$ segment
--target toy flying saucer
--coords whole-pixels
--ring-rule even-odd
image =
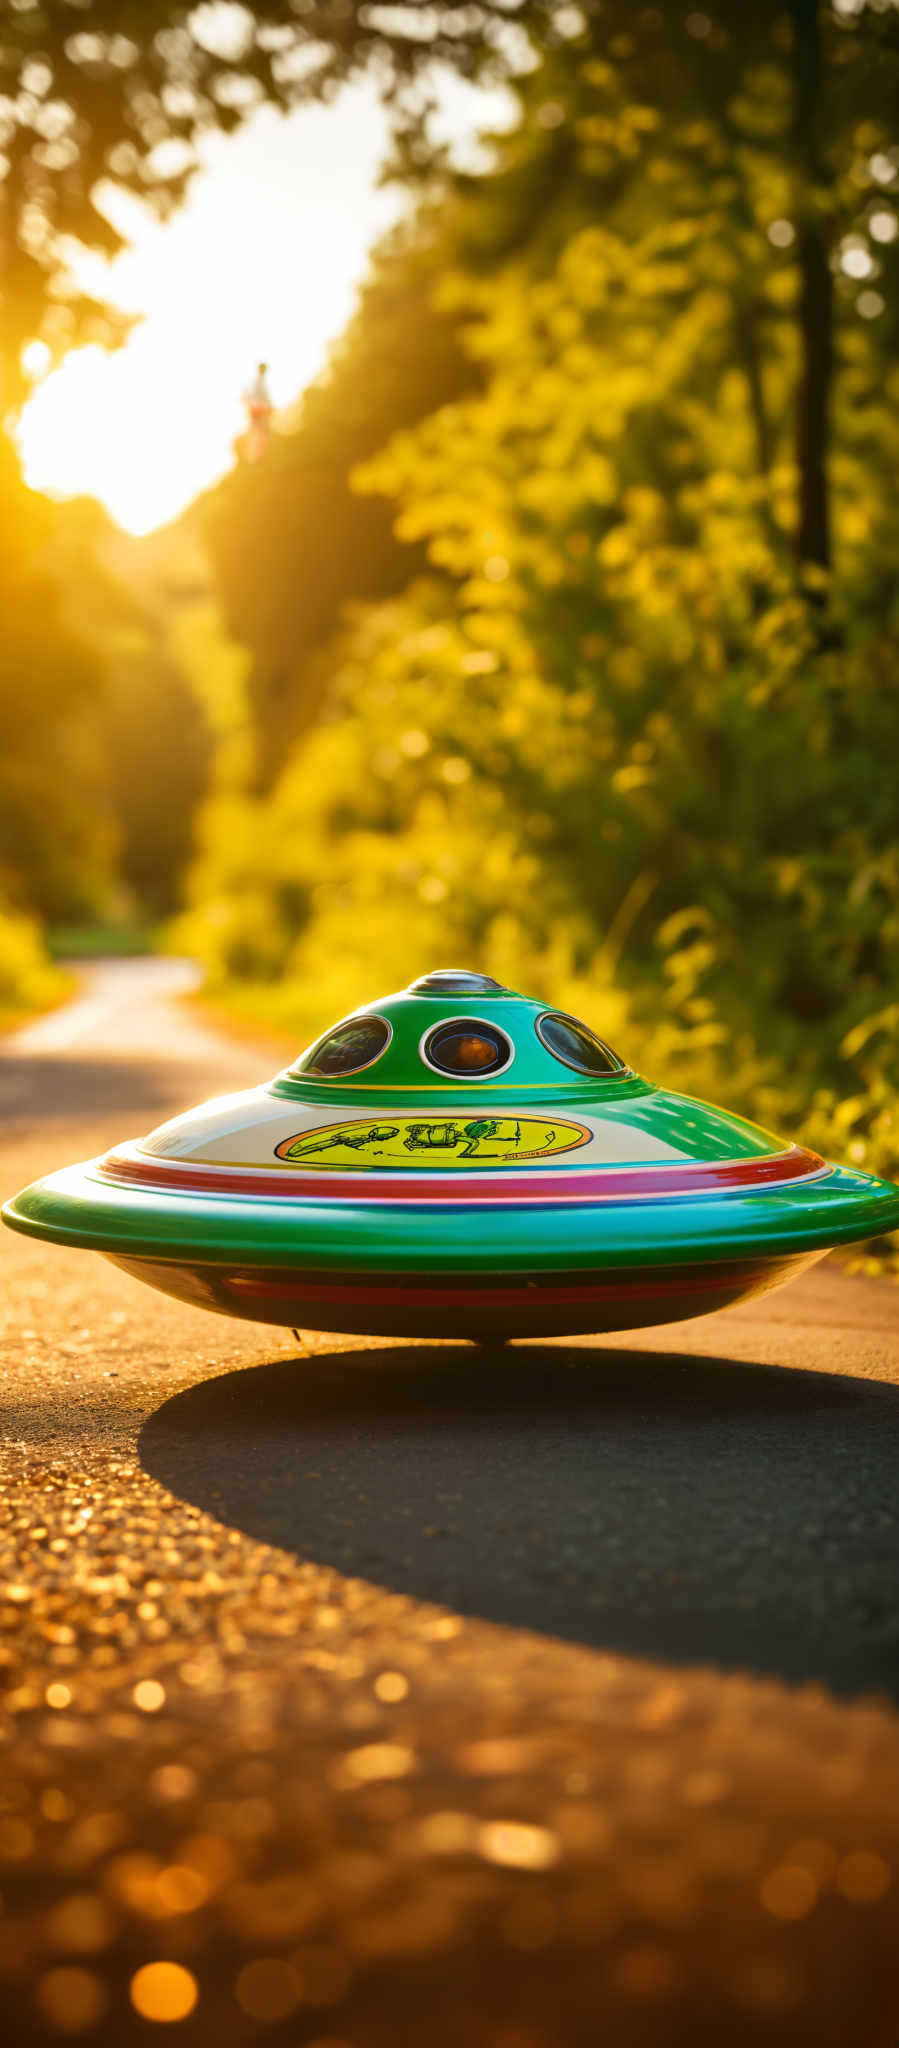
[[[95,1249],[152,1286],[198,1305],[239,1317],[322,1330],[390,1335],[490,1337],[604,1332],[690,1317],[766,1292],[833,1248],[899,1227],[899,1188],[836,1166],[731,1114],[655,1087],[635,1073],[587,1026],[477,974],[443,970],[354,1013],[318,1040],[287,1070],[257,1090],[219,1098],[96,1160],[51,1175],[17,1196],[2,1213],[11,1227],[61,1243]]]

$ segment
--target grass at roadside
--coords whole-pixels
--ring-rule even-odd
[[[59,925],[49,928],[46,941],[48,951],[54,961],[87,960],[106,958],[140,957],[161,950],[158,928],[143,923],[125,921]]]

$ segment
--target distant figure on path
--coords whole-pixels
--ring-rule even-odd
[[[257,370],[257,375],[244,394],[244,402],[247,414],[248,426],[245,441],[245,459],[250,462],[258,462],[264,458],[268,447],[271,417],[274,409],[267,382],[267,363],[259,362]]]

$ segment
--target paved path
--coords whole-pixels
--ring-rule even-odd
[[[331,2048],[659,2048],[695,2042],[889,2048],[899,2041],[899,1595],[899,1294],[827,1266],[761,1304],[614,1342],[517,1346],[489,1365],[470,1349],[316,1339],[302,1358],[290,1333],[210,1317],[143,1290],[101,1260],[4,1235],[2,1245],[3,1490],[0,1507],[0,1989],[9,2041],[129,2048],[161,2034],[192,2048],[263,2041]],[[180,1105],[259,1077],[276,1062],[212,1031],[175,1000],[192,971],[176,962],[131,962],[91,968],[80,1002],[6,1041],[0,1063],[1,1191],[150,1126]]]

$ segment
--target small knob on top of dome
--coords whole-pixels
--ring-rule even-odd
[[[410,984],[410,992],[418,994],[449,995],[466,995],[473,994],[490,995],[504,992],[502,985],[489,976],[471,971],[458,969],[433,970]]]

